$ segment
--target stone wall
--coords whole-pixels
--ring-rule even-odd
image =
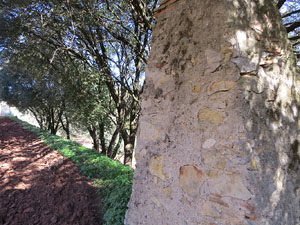
[[[133,190],[125,221],[129,225],[147,224],[164,225],[199,225],[284,224],[289,225],[300,224],[300,181],[299,170],[300,158],[298,140],[299,83],[293,55],[280,16],[270,0],[182,0],[169,2],[158,10],[157,22],[153,35],[152,51],[147,70],[146,86],[142,101],[142,110],[136,154],[137,163],[134,178]]]

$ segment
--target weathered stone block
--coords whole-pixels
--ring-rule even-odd
[[[162,192],[168,197],[171,198],[173,191],[173,189],[169,186],[167,187],[162,188]]]
[[[258,60],[252,60],[252,61],[247,58],[242,58],[242,57],[240,58],[235,58],[231,59],[232,62],[236,64],[242,74],[248,74],[246,73],[252,74],[256,74],[257,72],[258,64]]]
[[[218,171],[212,170],[211,170],[207,172],[207,175],[210,177],[208,178],[215,179],[219,176],[219,175]]]
[[[195,93],[200,93],[201,91],[202,85],[200,84],[198,84],[194,86],[192,92]]]
[[[208,201],[206,201],[203,206],[202,209],[201,214],[202,216],[206,216],[216,218],[220,218],[220,214],[215,207],[214,207],[212,202]]]
[[[216,167],[216,168],[220,170],[224,170],[227,164],[226,159],[224,158],[222,158],[217,162]]]
[[[193,197],[195,197],[199,195],[200,191],[200,189],[204,181],[204,173],[196,167],[191,165],[185,165],[187,166],[182,166],[180,169],[179,183],[182,190],[187,194]]]
[[[166,178],[165,174],[163,170],[163,156],[152,156],[149,162],[149,170],[152,175],[157,177],[163,180],[167,179]]]
[[[141,126],[140,133],[140,138],[146,140],[150,141],[154,141],[158,138],[159,138],[161,132],[158,128],[151,124],[146,122],[143,122],[139,125]]]
[[[206,48],[205,53],[207,64],[206,71],[209,72],[213,72],[220,66],[223,59],[223,56],[218,52],[211,49],[207,49]]]
[[[221,82],[216,82],[211,85],[208,91],[208,94],[211,95],[218,92],[223,92],[236,89],[237,85],[236,82],[232,81],[219,81]]]
[[[205,141],[202,146],[204,149],[208,149],[213,147],[216,143],[216,140],[214,139],[209,139]]]
[[[253,197],[245,185],[244,182],[240,176],[241,175],[235,174],[231,174],[233,175],[226,175],[220,176],[212,181],[210,184],[211,188],[212,191],[223,196],[227,196],[235,198],[244,200],[248,200],[249,198]]]
[[[205,108],[201,110],[200,111],[198,115],[199,121],[202,122],[207,121],[215,124],[219,124],[223,122],[224,120],[224,118],[220,112],[212,110],[212,109]]]

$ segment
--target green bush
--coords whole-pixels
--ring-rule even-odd
[[[76,143],[51,134],[48,131],[42,130],[32,125],[20,120],[15,117],[9,117],[16,121],[26,129],[39,136],[49,146],[53,149],[55,149],[75,163],[80,169],[81,173],[96,184],[99,188],[98,192],[101,196],[102,200],[104,219],[106,225],[122,225],[124,220],[128,202],[131,194],[132,185],[133,171],[130,167],[125,166],[119,162],[113,160],[101,154],[94,150],[86,148]]]

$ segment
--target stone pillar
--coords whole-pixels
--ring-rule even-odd
[[[158,225],[198,225],[287,224],[293,225],[300,224],[300,189],[298,136],[298,92],[299,82],[296,78],[295,60],[278,12],[273,5],[271,0],[170,0],[164,2],[157,11],[157,23],[154,30],[151,56],[147,68],[146,88],[142,100],[142,109],[136,154],[137,166],[134,177],[133,190],[125,221],[127,225],[151,224]]]

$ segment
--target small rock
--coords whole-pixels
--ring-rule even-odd
[[[172,188],[170,187],[166,187],[162,189],[162,191],[166,196],[170,198],[173,192]]]
[[[206,140],[202,146],[204,149],[208,149],[213,147],[216,143],[216,140],[212,139],[207,139],[209,140]]]
[[[223,59],[223,56],[219,53],[211,49],[206,49],[205,53],[207,64],[207,69],[206,67],[207,72],[213,72],[220,66]]]
[[[235,83],[237,82],[231,81],[219,81],[221,82],[216,82],[211,85],[208,91],[208,94],[211,95],[215,93],[222,92],[223,92],[236,89],[237,84]]]
[[[46,215],[50,214],[51,211],[49,210],[47,210],[43,213]]]
[[[55,224],[57,221],[57,216],[54,215],[51,219],[51,221],[50,219],[51,223]]]
[[[204,203],[202,209],[201,214],[202,216],[206,216],[215,218],[219,218],[220,217],[220,213],[214,208],[211,202],[208,201]]]
[[[201,89],[202,85],[200,84],[198,84],[194,86],[192,92],[195,93],[200,93],[201,91]]]
[[[220,114],[222,113],[206,108],[204,108],[199,112],[198,117],[201,123],[202,122],[207,121],[215,124],[219,124],[223,122],[224,121],[224,117]]]
[[[160,136],[161,132],[161,130],[160,130],[156,127],[150,123],[146,122],[141,122],[140,125],[141,129],[140,133],[140,137],[142,140],[153,141],[157,140]]]
[[[193,197],[195,197],[200,193],[200,189],[204,181],[204,173],[196,167],[192,165],[185,165],[180,168],[180,170],[179,183],[182,190],[187,194]]]
[[[160,62],[162,63],[157,63],[156,62],[155,67],[160,69],[169,63],[165,62]]]
[[[220,170],[224,170],[227,164],[227,162],[225,158],[223,158],[219,160],[216,165],[216,168]]]
[[[256,73],[258,66],[258,61],[257,63],[250,60],[250,59],[239,57],[241,58],[235,58],[231,59],[232,62],[236,64],[236,65],[239,69],[241,74],[249,73],[256,74]]]
[[[244,184],[242,179],[240,175],[236,174],[231,174],[233,175],[227,175],[219,176],[218,178],[211,180],[212,182],[210,186],[212,187],[212,191],[219,194],[223,196],[228,196],[239,199],[246,200],[247,200],[252,197],[252,195]]]
[[[167,179],[166,178],[165,173],[164,173],[162,164],[163,160],[163,156],[152,156],[149,163],[149,170],[152,175],[157,177],[163,180]]]
[[[211,170],[207,172],[208,176],[212,179],[214,179],[218,178],[219,174],[218,175],[218,171],[215,171]]]
[[[27,208],[22,212],[25,213],[31,213],[35,211],[34,208],[30,207],[31,208]]]

